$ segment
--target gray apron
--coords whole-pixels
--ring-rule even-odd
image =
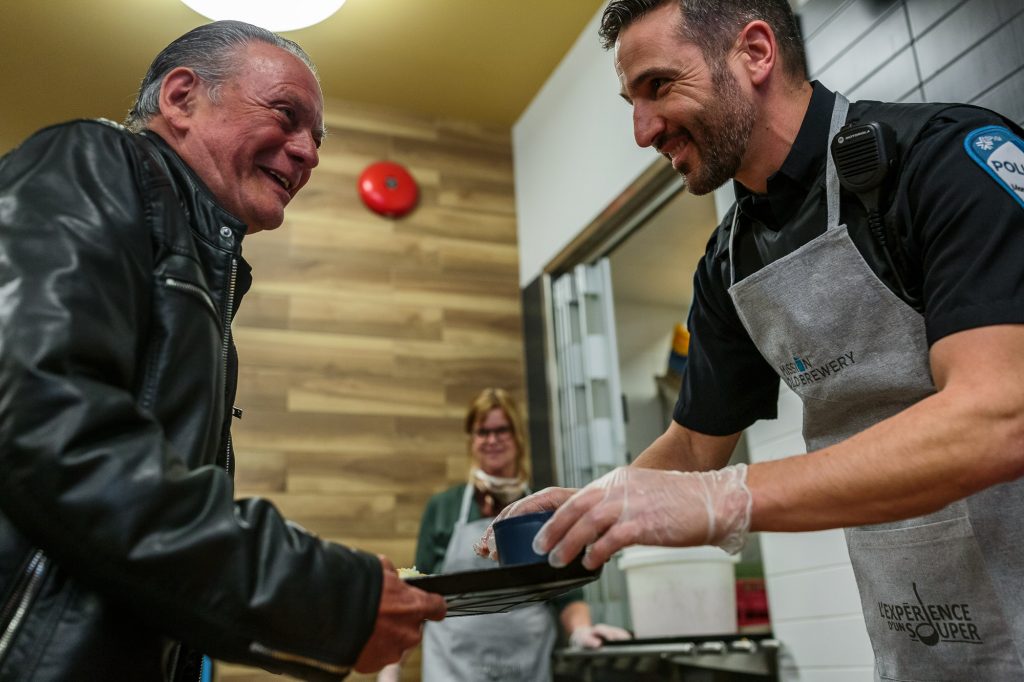
[[[846,529],[846,539],[876,660],[876,676],[886,680],[1024,680],[1020,647],[1024,639],[1021,551],[1024,491],[1018,482],[993,487],[928,515],[898,522]],[[762,354],[804,404],[803,434],[809,452],[835,444],[901,411],[934,393],[923,317],[891,292],[868,267],[839,220],[839,183],[830,153],[826,173],[828,224],[824,234],[737,283],[734,262],[730,261],[730,294],[741,321]],[[846,118],[849,102],[837,92],[829,140],[837,133]],[[735,210],[730,237],[730,260],[738,227]]]
[[[423,682],[544,682],[551,679],[550,660],[556,637],[554,615],[550,606],[542,602],[504,613],[456,617],[424,624],[422,675]],[[493,560],[475,555],[471,545],[483,535],[491,519],[487,518],[467,522],[473,487],[467,484],[459,515],[446,551],[442,573],[446,573],[495,568]]]

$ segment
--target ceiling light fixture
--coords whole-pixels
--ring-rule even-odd
[[[180,0],[186,5],[200,14],[214,20],[232,19],[247,22],[276,32],[295,30],[313,25],[326,19],[332,15],[344,4],[345,0],[301,0],[297,2],[270,3],[251,0]]]

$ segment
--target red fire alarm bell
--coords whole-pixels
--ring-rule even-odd
[[[383,161],[371,164],[363,171],[358,180],[358,186],[360,197],[367,207],[378,214],[390,217],[400,217],[412,210],[418,200],[418,188],[416,182],[404,167],[396,163]]]

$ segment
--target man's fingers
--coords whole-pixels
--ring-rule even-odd
[[[613,523],[595,542],[588,546],[582,564],[587,570],[594,570],[603,565],[618,551],[624,547],[634,543],[634,535],[628,524]]]
[[[380,597],[374,629],[359,655],[354,667],[357,672],[366,673],[378,670],[386,664],[397,661],[405,650],[417,645],[421,641],[424,620],[441,620],[446,612],[445,600],[439,595],[429,593],[414,587],[399,578],[392,563],[387,557],[379,556],[383,577]]]
[[[595,489],[572,500],[563,507],[567,512],[584,510],[553,546],[549,555],[549,563],[555,567],[563,567],[569,563],[589,545],[599,539],[618,519],[621,508],[620,503],[606,501],[601,491]],[[555,521],[558,516],[557,512],[551,521]]]
[[[491,525],[490,523],[479,540],[473,544],[473,550],[476,555],[483,557],[490,557],[490,545],[493,534],[493,521]]]
[[[440,595],[423,592],[426,597],[425,620],[441,621],[445,616],[447,609],[445,599]]]
[[[397,600],[399,604],[404,603],[405,618],[414,623],[421,623],[425,620],[441,620],[445,617],[447,609],[445,599],[440,595],[422,590],[402,581],[402,588],[407,592],[398,596]]]
[[[630,632],[619,627],[601,623],[593,625],[594,632],[602,641],[623,641],[633,639]]]
[[[473,551],[479,556],[489,558],[496,561],[498,560],[498,555],[493,530],[494,524],[512,515],[519,515],[516,511],[519,504],[525,501],[526,498],[508,506],[500,512],[488,525],[480,539],[473,546]]]
[[[554,515],[543,525],[534,538],[532,545],[533,551],[539,554],[547,553],[563,536],[573,524],[595,504],[600,501],[601,496],[593,496],[593,491],[584,489],[579,491],[570,497],[556,510]]]
[[[494,560],[498,559],[497,548],[494,540],[493,525],[507,518],[540,511],[557,510],[564,502],[572,497],[577,491],[573,489],[553,487],[548,487],[510,505],[500,512],[488,526],[481,538],[472,546],[478,556],[487,556]]]
[[[577,492],[577,489],[554,487],[548,487],[520,501],[517,505],[521,504],[529,508],[517,508],[516,515],[532,512],[556,510],[561,506]]]

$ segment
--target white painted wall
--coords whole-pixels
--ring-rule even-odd
[[[600,12],[587,26],[563,60],[512,129],[518,225],[520,283],[523,288],[542,272],[543,268],[649,165],[658,158],[655,152],[637,147],[633,140],[631,110],[619,96],[619,84],[614,69],[613,55],[600,47],[597,35]]]
[[[685,307],[641,304],[615,300],[616,330],[619,353],[620,385],[627,404],[628,418],[626,425],[626,447],[631,457],[636,457],[664,432],[663,410],[655,382],[655,375],[665,375],[672,343],[674,323],[685,320]]]

